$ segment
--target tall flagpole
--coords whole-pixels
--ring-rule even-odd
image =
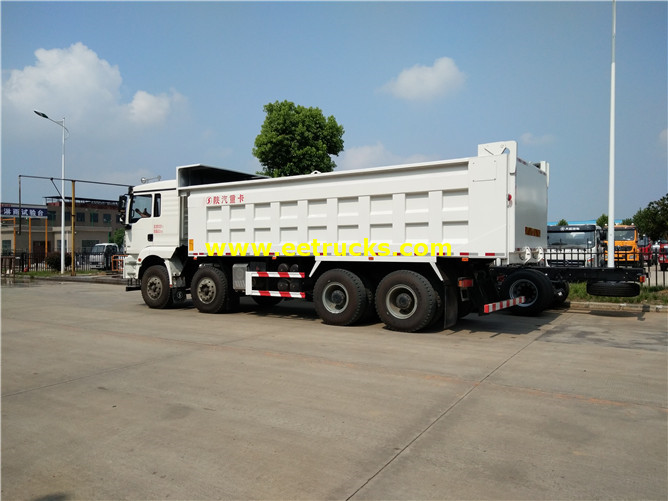
[[[611,70],[610,118],[610,139],[609,162],[609,198],[608,221],[608,257],[607,264],[608,268],[615,268],[614,258],[615,236],[614,226],[615,226],[614,210],[615,180],[615,79],[616,75],[615,60],[616,24],[616,0],[612,0],[612,47]]]

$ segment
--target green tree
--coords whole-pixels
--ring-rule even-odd
[[[111,237],[110,243],[114,243],[116,244],[120,247],[119,248],[123,246],[124,242],[125,230],[121,228],[119,228],[114,231]]]
[[[568,221],[562,218],[558,221],[557,226],[568,226]]]
[[[602,228],[608,225],[608,215],[606,214],[602,214],[596,221],[596,225],[600,226]]]
[[[647,207],[643,209],[639,209],[633,217],[633,221],[641,235],[646,234],[651,240],[656,240],[668,237],[668,193],[659,200],[650,202]]]
[[[333,116],[325,117],[319,108],[307,108],[288,101],[276,102],[264,106],[266,117],[259,134],[256,138],[252,152],[264,167],[260,174],[275,177],[289,176],[310,173],[315,170],[322,172],[331,172],[336,166],[330,155],[337,156],[343,149],[343,140],[344,128],[338,124]]]

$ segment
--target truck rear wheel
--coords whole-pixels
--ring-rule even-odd
[[[172,297],[169,285],[169,279],[167,269],[162,265],[153,265],[146,270],[141,279],[141,285],[142,297],[144,301],[150,308],[161,309],[168,307],[172,304]]]
[[[231,292],[229,286],[229,281],[224,271],[213,266],[203,266],[196,271],[193,277],[191,287],[191,292],[193,303],[200,312],[207,313],[218,313],[229,309],[231,298]]]
[[[377,311],[381,320],[392,330],[408,332],[415,332],[428,326],[435,317],[439,298],[430,281],[421,274],[408,270],[399,270],[389,274],[382,279],[377,288],[375,302]]]
[[[362,279],[350,271],[342,269],[333,269],[325,272],[317,280],[314,289],[314,302],[316,312],[325,324],[345,326],[357,322],[366,312],[368,302],[366,289]]]
[[[539,314],[551,304],[554,298],[554,290],[551,281],[542,273],[536,270],[530,269],[521,269],[509,275],[503,282],[501,288],[501,295],[503,299],[514,299],[523,296],[525,297],[525,302],[521,304],[514,306],[509,310],[515,314],[525,316],[534,316]]]

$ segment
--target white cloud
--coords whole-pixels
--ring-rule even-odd
[[[36,61],[34,65],[9,72],[9,77],[3,84],[3,114],[18,126],[25,121],[35,119],[29,115],[34,108],[57,120],[66,115],[68,124],[76,124],[79,131],[90,128],[95,124],[103,123],[107,134],[113,129],[122,130],[132,125],[140,126],[159,125],[166,121],[176,105],[185,99],[174,90],[167,94],[154,95],[142,90],[137,91],[131,103],[123,103],[121,96],[122,77],[118,66],[113,66],[79,41],[65,49],[39,49],[35,51]]]
[[[421,162],[433,160],[426,156],[419,154],[403,157],[395,154],[386,149],[382,142],[379,142],[374,145],[369,145],[349,148],[345,150],[337,161],[337,170],[350,170],[373,167]]]
[[[61,146],[58,128],[32,113],[36,109],[58,122],[65,116],[70,135],[66,144],[66,177],[88,180],[138,184],[141,177],[167,176],[174,166],[172,159],[185,148],[173,139],[183,135],[183,117],[187,118],[187,99],[175,90],[153,93],[140,89],[129,89],[124,84],[119,67],[111,64],[81,42],[66,48],[37,49],[32,64],[21,69],[3,70],[2,97],[2,149],[3,199],[15,199],[17,174],[34,175],[59,175]],[[41,180],[24,184],[23,195],[28,200],[38,201],[44,193],[51,194],[50,184]],[[104,198],[110,193],[118,192],[119,188],[82,184],[79,193],[85,196]]]
[[[436,60],[432,66],[416,65],[409,69],[405,69],[395,78],[381,87],[381,90],[389,93],[397,98],[409,100],[421,100],[425,101],[453,94],[462,88],[466,79],[466,75],[460,71],[453,60],[447,57],[443,57]]]
[[[100,106],[112,103],[118,99],[118,90],[122,82],[118,68],[98,58],[96,54],[81,43],[77,43],[66,49],[38,49],[35,53],[37,60],[34,66],[29,66],[21,70],[11,70],[9,79],[3,85],[3,99],[9,105],[19,108],[42,107],[57,104],[62,109],[74,109],[81,113],[90,105]]]
[[[138,91],[134,96],[132,102],[125,106],[124,110],[127,116],[130,121],[140,125],[158,125],[166,121],[172,109],[174,104],[183,100],[182,96],[174,91],[169,95],[164,93],[156,96],[150,94],[144,91]]]
[[[521,135],[520,138],[521,143],[532,146],[538,146],[551,144],[556,141],[556,137],[551,134],[547,134],[540,136],[535,136],[531,133],[528,132]]]

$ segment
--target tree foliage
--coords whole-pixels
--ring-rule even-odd
[[[608,215],[606,214],[602,214],[596,221],[596,225],[600,226],[602,228],[608,225]]]
[[[568,226],[568,221],[562,218],[558,221],[557,226]]]
[[[252,151],[264,168],[260,173],[272,177],[288,176],[311,173],[315,170],[322,172],[330,172],[337,166],[330,156],[337,156],[343,149],[343,140],[344,128],[338,124],[333,116],[325,117],[319,108],[307,108],[288,101],[276,102],[264,106],[266,117],[259,134],[255,140],[255,146]]]
[[[124,245],[125,230],[123,228],[119,228],[114,231],[111,237],[110,243],[111,242],[117,244],[119,248],[122,248]]]
[[[668,235],[668,193],[659,200],[650,202],[647,207],[643,209],[639,209],[633,217],[633,221],[641,235],[646,235],[653,240],[665,239]]]

